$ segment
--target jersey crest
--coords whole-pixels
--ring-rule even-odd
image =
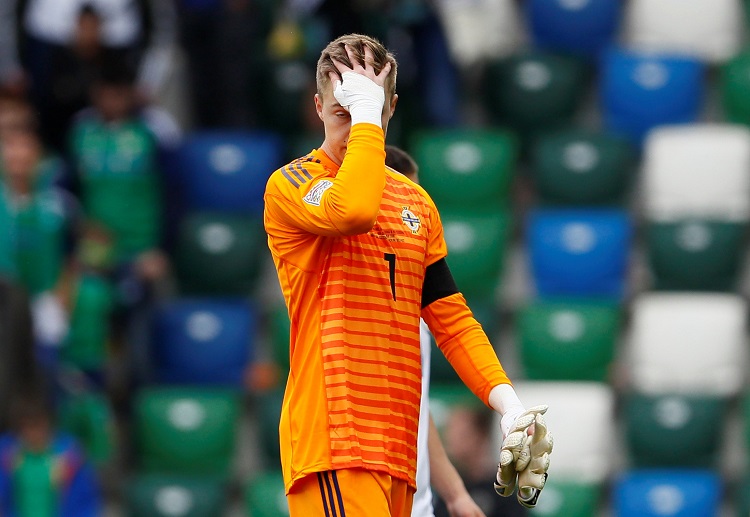
[[[421,224],[420,218],[410,210],[408,206],[402,208],[401,216],[402,220],[406,226],[410,229],[413,234],[418,234]]]

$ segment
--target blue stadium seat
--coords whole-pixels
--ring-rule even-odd
[[[189,384],[239,386],[242,382],[244,371],[252,357],[257,324],[257,317],[254,307],[243,300],[197,298],[173,300],[158,309],[154,324],[153,356],[156,381],[165,384]]]
[[[721,483],[718,473],[707,470],[634,470],[625,473],[615,481],[613,499],[614,517],[713,517],[719,514]]]
[[[532,274],[537,294],[541,297],[596,297],[620,299],[624,293],[626,274],[632,230],[632,224],[626,211],[615,209],[570,209],[535,209],[529,215],[526,238]]]
[[[701,112],[705,89],[704,66],[696,58],[632,52],[616,49],[610,49],[604,53],[599,86],[604,124],[607,130],[628,136],[636,143],[640,144],[648,131],[655,126],[674,123],[687,123],[696,121]]]
[[[184,193],[186,209],[191,210],[202,209],[228,212],[261,213],[263,206],[263,195],[267,179],[274,170],[283,165],[283,155],[284,149],[282,140],[276,133],[236,131],[206,131],[190,134],[178,152],[176,173]]]
[[[594,57],[606,46],[610,44],[615,36],[619,25],[621,14],[621,0],[530,0],[527,4],[527,16],[533,41],[538,46],[552,50],[568,52],[587,57]]]

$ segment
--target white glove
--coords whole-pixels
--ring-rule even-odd
[[[35,338],[46,346],[59,346],[66,337],[69,329],[68,316],[62,304],[56,296],[48,291],[35,297],[31,303],[31,308],[33,323],[33,329]]]
[[[531,508],[535,506],[545,484],[550,463],[550,457],[553,447],[553,437],[548,431],[546,423],[542,413],[537,413],[534,422],[535,430],[531,436],[526,436],[525,443],[516,465],[518,472],[518,488],[517,499],[521,505]]]
[[[385,89],[364,75],[350,71],[345,71],[342,75],[343,81],[336,81],[333,92],[335,98],[351,114],[352,125],[359,123],[370,123],[382,128],[382,113],[385,100]]]
[[[520,504],[527,507],[535,506],[539,495],[545,483],[549,466],[549,455],[552,449],[552,437],[547,430],[546,423],[542,416],[549,407],[545,405],[533,407],[519,415],[506,413],[501,422],[505,436],[503,442],[495,485],[496,492],[503,497],[508,497],[514,492],[517,482],[519,486],[518,499]],[[539,423],[539,427],[535,427],[534,435],[528,436],[528,428]]]

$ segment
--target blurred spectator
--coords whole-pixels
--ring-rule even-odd
[[[59,105],[61,101],[74,104],[86,75],[84,71],[95,61],[103,48],[118,52],[139,65],[138,91],[147,98],[151,98],[158,92],[167,76],[173,45],[176,39],[176,16],[172,0],[0,0],[0,85],[13,92],[20,93],[28,90],[31,99],[38,112],[45,142],[53,144],[62,144],[65,129],[60,118],[65,110]],[[72,63],[76,64],[72,69],[63,65]]]
[[[136,345],[147,346],[143,335],[129,340],[125,335],[133,332],[145,332],[145,317],[153,300],[155,287],[165,280],[169,269],[168,257],[163,250],[165,206],[163,178],[163,160],[177,144],[178,131],[171,118],[156,109],[139,107],[134,71],[124,62],[112,61],[103,66],[92,90],[93,105],[79,114],[72,126],[69,152],[86,219],[98,225],[112,238],[112,267],[120,317],[116,330],[119,336]],[[140,370],[146,367],[145,350],[129,349],[135,355],[130,366]]]
[[[518,504],[515,497],[504,498],[496,495],[493,484],[497,471],[497,451],[492,447],[493,423],[493,415],[484,408],[469,405],[452,407],[444,427],[444,442],[446,451],[461,476],[470,495],[488,517],[519,517],[525,515],[525,509]],[[443,501],[439,500],[435,506],[435,517],[449,517],[448,512]]]
[[[108,359],[111,334],[111,322],[115,304],[115,293],[110,279],[113,265],[113,243],[110,234],[100,225],[90,222],[86,223],[77,246],[68,277],[68,290],[70,313],[69,331],[64,341],[61,351],[61,359],[65,366],[84,376],[88,388],[100,389],[105,387],[105,370]]]
[[[266,79],[260,66],[272,17],[271,3],[257,0],[178,0],[181,44],[187,55],[191,97],[191,108],[195,126],[199,128],[220,127],[250,127],[258,124],[256,109],[260,85]]]
[[[69,245],[74,228],[76,215],[75,199],[52,185],[60,162],[51,158],[45,159],[42,146],[35,132],[29,128],[7,131],[0,142],[0,171],[2,175],[0,203],[0,273],[15,280],[27,290],[32,298],[31,302],[38,358],[44,365],[54,365],[55,349],[67,333],[67,318],[65,304],[61,291],[63,274],[67,266]]]
[[[33,109],[25,100],[18,96],[0,93],[0,140],[2,140],[4,135],[11,131],[22,129],[32,129],[36,127],[36,118],[34,114]]]
[[[0,512],[7,517],[98,517],[101,513],[100,496],[93,470],[73,439],[58,432],[55,428],[52,412],[41,397],[34,395],[19,399],[13,408],[11,418],[13,424],[11,432],[0,437]]]

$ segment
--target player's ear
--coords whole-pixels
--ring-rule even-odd
[[[391,99],[390,106],[390,111],[389,120],[394,115],[396,107],[398,100],[398,94],[394,93]]]
[[[317,115],[322,122],[323,118],[323,102],[321,96],[317,92],[314,96],[314,101],[316,109]]]

